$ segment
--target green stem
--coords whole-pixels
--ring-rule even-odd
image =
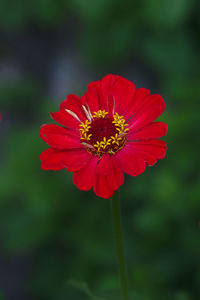
[[[114,234],[116,246],[118,262],[119,266],[119,274],[121,287],[122,297],[123,300],[130,300],[128,291],[128,287],[127,270],[125,261],[124,257],[124,253],[122,235],[121,217],[120,208],[119,194],[119,190],[115,192],[115,193],[111,199],[111,205],[113,224]]]

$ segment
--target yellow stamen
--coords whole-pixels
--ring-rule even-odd
[[[87,135],[88,132],[91,127],[91,121],[90,123],[87,119],[84,124],[84,122],[81,122],[80,127],[84,127],[82,128],[80,128],[81,138],[81,139],[90,140],[90,136],[91,138],[92,134]]]
[[[105,118],[108,113],[109,112],[107,112],[104,110],[98,110],[96,113],[95,111],[93,117],[98,118]]]
[[[94,143],[94,147],[98,149],[97,150],[99,153],[101,148],[102,147],[101,142],[97,141],[95,145]]]
[[[109,144],[110,146],[111,139],[109,139],[107,140],[104,136],[103,141],[100,142],[101,145],[104,150]]]
[[[117,144],[119,146],[120,139],[121,140],[123,139],[120,137],[119,136],[116,132],[115,137],[111,136],[111,139],[113,139],[112,144]]]

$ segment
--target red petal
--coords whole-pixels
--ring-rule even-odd
[[[109,108],[108,100],[110,96],[116,96],[113,93],[113,89],[115,84],[118,80],[118,79],[122,77],[115,75],[111,74],[107,74],[101,81],[101,92],[102,96],[101,101],[101,109],[105,109],[107,112]],[[115,110],[116,108],[116,103],[115,104]],[[116,100],[114,101],[116,102]]]
[[[124,182],[124,172],[122,170],[120,163],[116,157],[115,156],[111,156],[112,166],[112,171],[107,177],[108,183],[109,185],[112,190],[117,190]]]
[[[85,121],[86,119],[87,118],[83,109],[81,100],[78,96],[71,94],[69,95],[68,95],[66,100],[62,102],[60,108],[61,110],[65,110],[67,109],[73,112],[81,121]]]
[[[150,90],[149,90],[145,88],[138,88],[136,91],[134,99],[132,108],[135,113],[138,109],[140,109],[141,105],[142,107],[148,97],[149,95],[150,97]]]
[[[80,143],[80,141],[79,134],[74,131],[70,130],[71,129],[64,128],[54,124],[46,124],[41,127],[40,133],[40,137],[49,145],[54,148],[61,149],[62,149],[85,148]]]
[[[116,103],[116,112],[117,112],[121,115],[126,114],[127,110],[129,112],[130,109],[133,102],[134,97],[136,89],[134,84],[130,81],[123,78],[120,78],[115,84],[113,88],[112,93],[115,99]]]
[[[92,114],[100,109],[100,100],[99,93],[100,85],[100,81],[95,81],[97,82],[91,82],[88,86],[88,92],[87,92],[82,96],[81,100],[83,104],[88,103],[88,105]]]
[[[86,166],[85,166],[79,170],[74,172],[73,177],[73,181],[76,186],[81,190],[85,190],[86,191],[91,189],[93,185],[94,181],[94,177],[95,171],[97,165],[98,159],[98,157],[94,156],[89,160],[89,161]]]
[[[67,171],[73,172],[78,170],[84,167],[88,162],[91,158],[91,154],[90,154],[84,149],[72,149],[74,150],[69,150],[65,151],[65,159],[66,163]]]
[[[156,139],[152,139],[154,140],[146,140],[134,142],[128,142],[125,147],[126,150],[134,155],[134,154],[140,156],[138,157],[142,158],[146,165],[151,165],[151,166],[156,163],[158,159],[162,159],[165,157],[166,151],[167,149],[166,144],[164,141]],[[123,150],[122,148],[121,152]]]
[[[107,110],[109,114],[109,115],[112,119],[114,112],[115,114],[115,99],[113,95],[109,95],[107,98]]]
[[[137,176],[143,172],[144,172],[145,168],[145,163],[143,159],[140,156],[133,152],[133,153],[126,147],[124,147],[121,151],[117,152],[116,156],[119,160],[123,171],[132,176]]]
[[[41,161],[41,168],[44,170],[59,170],[65,168],[66,166],[64,159],[64,153],[55,149],[50,148],[48,149],[47,149],[40,154],[39,158]]]
[[[147,125],[151,123],[162,114],[164,110],[166,105],[164,101],[160,95],[153,95],[147,98],[149,100],[146,100],[144,106],[141,107],[140,110],[137,111],[133,117],[129,122],[129,128],[134,130],[134,131]]]
[[[134,97],[132,102],[128,110],[126,110],[125,114],[126,120],[127,120],[132,117],[141,106],[143,105],[150,94],[150,91],[147,89],[143,88],[140,88],[136,89]]]
[[[114,85],[118,80],[118,79],[123,78],[117,75],[111,74],[107,74],[109,75],[104,76],[100,82],[101,86],[101,90],[103,94],[104,95],[109,94],[112,89]]]
[[[135,132],[133,130],[128,136],[128,140],[135,140],[150,139],[159,138],[167,134],[167,126],[165,123],[161,122],[154,122],[156,123],[152,123]]]
[[[107,110],[107,111],[110,109],[109,104],[111,97],[114,99],[115,112],[117,112],[121,114],[128,109],[130,104],[133,100],[133,98],[136,89],[134,84],[130,81],[119,76],[110,74],[104,77],[101,82],[101,92],[103,96],[103,108]]]
[[[112,190],[116,190],[120,187],[119,186],[123,184],[124,180],[124,174],[122,170],[118,160],[115,157],[115,156],[107,154],[104,154],[101,158],[97,166],[97,167],[96,171],[97,175],[102,176],[107,175],[106,178],[109,187],[110,187],[109,191]]]
[[[80,122],[75,118],[64,110],[60,111],[59,111],[52,113],[50,113],[52,118],[57,122],[60,124],[69,128],[78,129],[79,127]]]
[[[123,78],[117,75],[111,74],[107,74],[109,75],[104,76],[101,81],[101,91],[102,91],[104,95],[109,94],[111,90],[114,85],[118,80],[119,79]]]
[[[166,142],[156,139],[151,139],[153,140],[139,141],[135,142],[131,142],[129,143],[131,147],[132,151],[137,151],[137,153],[141,153],[145,152],[150,154],[157,159],[163,159],[165,156],[167,147],[166,146]]]
[[[45,150],[45,151],[41,153],[40,157],[39,157],[42,163],[41,166],[43,170],[59,170],[67,167],[67,170],[74,171],[79,169],[83,167],[88,161],[91,157],[91,156],[87,151],[83,149],[77,150],[77,149],[61,151],[56,149],[50,148]]]
[[[111,172],[112,170],[113,164],[112,166],[111,156],[108,154],[103,154],[103,155],[98,163],[96,171],[98,174],[99,175],[105,175]]]
[[[94,181],[94,185],[93,188],[96,195],[105,199],[111,198],[114,193],[114,190],[112,189],[111,188],[108,183],[108,176],[100,176],[96,174],[95,177]]]

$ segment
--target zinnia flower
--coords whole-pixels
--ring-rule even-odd
[[[88,84],[88,91],[81,97],[74,95],[68,95],[66,100],[61,103],[60,111],[51,114],[51,117],[63,127],[53,124],[47,124],[42,126],[40,132],[41,137],[51,148],[47,149],[40,156],[42,170],[58,170],[66,168],[68,171],[73,172],[73,183],[81,190],[89,191],[92,187],[97,196],[105,198],[109,198],[124,183],[124,172],[132,176],[137,176],[143,172],[147,166],[151,166],[155,164],[157,160],[165,157],[166,149],[166,142],[157,139],[167,134],[167,125],[162,122],[154,122],[155,119],[162,114],[165,108],[165,102],[159,94],[151,95],[149,90],[144,88],[136,88],[132,82],[116,75],[107,75],[101,80]]]

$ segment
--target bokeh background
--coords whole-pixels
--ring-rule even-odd
[[[119,287],[110,213],[110,202],[96,197],[92,192],[81,192],[72,183],[72,174],[65,171],[53,172],[45,172],[40,169],[39,154],[48,147],[39,138],[40,125],[44,123],[52,123],[48,112],[58,110],[60,102],[70,93],[81,95],[85,92],[90,81],[97,80],[109,73],[118,74],[134,82],[136,86],[149,88],[152,93],[160,93],[166,101],[167,105],[165,113],[160,119],[169,125],[168,134],[165,139],[168,144],[167,157],[138,177],[134,178],[127,177],[121,191],[123,223],[132,300],[198,300],[200,296],[200,182],[199,169],[200,75],[200,6],[198,0],[143,0],[139,1],[123,0],[44,0],[14,1],[0,0],[0,110],[3,119],[0,126],[0,300],[8,300],[56,300],[87,300],[119,300]]]

